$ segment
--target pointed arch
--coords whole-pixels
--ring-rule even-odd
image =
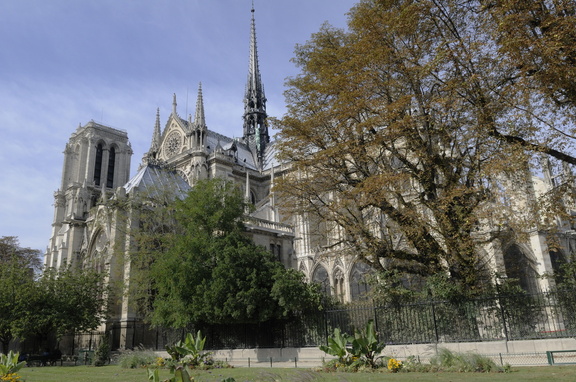
[[[370,287],[366,281],[366,277],[373,272],[372,268],[364,262],[357,261],[353,266],[350,273],[349,279],[350,293],[352,301],[366,299],[368,294],[370,290]]]
[[[523,251],[519,245],[514,243],[507,247],[504,252],[504,263],[506,274],[508,278],[517,280],[522,289],[529,293],[537,293],[539,290],[537,279],[539,275],[536,269],[536,260],[527,254],[527,251]]]
[[[109,152],[107,170],[106,187],[110,189],[114,187],[114,177],[116,161],[116,149],[113,145],[109,150]]]
[[[96,186],[100,186],[101,180],[102,163],[103,159],[103,151],[104,147],[102,143],[98,143],[96,147],[95,159],[94,168],[94,175],[93,179],[94,183]]]
[[[328,272],[322,264],[318,264],[315,268],[312,274],[312,282],[320,284],[322,292],[327,296],[331,296],[331,290]]]
[[[551,263],[554,275],[555,282],[560,282],[565,274],[564,266],[567,262],[566,257],[561,250],[551,250],[549,253]]]
[[[345,300],[346,295],[345,286],[345,278],[344,273],[340,267],[336,267],[333,273],[334,292],[335,296],[340,302],[344,302]]]

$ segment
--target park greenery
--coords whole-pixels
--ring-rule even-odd
[[[197,331],[195,338],[192,333],[188,333],[183,341],[179,341],[166,349],[171,358],[166,360],[164,359],[157,359],[155,364],[151,365],[147,365],[148,379],[153,382],[159,382],[163,381],[170,382],[184,382],[192,380],[190,376],[191,370],[199,368],[204,370],[229,367],[226,362],[215,361],[212,357],[210,352],[204,351],[204,345],[206,341],[206,337],[202,335],[201,331]],[[172,376],[169,380],[160,379],[160,368],[168,368]]]
[[[17,372],[27,364],[23,361],[19,361],[19,353],[15,353],[11,351],[7,354],[0,354],[0,381],[9,382],[20,382],[20,377]]]
[[[294,61],[301,73],[287,81],[287,114],[278,122],[280,155],[293,169],[277,183],[286,207],[318,222],[317,245],[337,252],[355,254],[381,273],[377,280],[394,285],[396,281],[385,278],[391,275],[414,285],[433,275],[444,274],[461,296],[480,296],[494,280],[488,257],[480,248],[485,245],[522,239],[523,233],[536,228],[553,233],[557,216],[569,220],[562,201],[573,193],[567,180],[538,201],[530,198],[529,166],[542,164],[572,179],[566,164],[575,164],[576,83],[573,76],[576,51],[573,43],[576,5],[570,0],[549,1],[361,0],[349,12],[348,31],[325,24],[307,43],[297,46]]]
[[[193,381],[212,382],[221,382],[228,378],[233,378],[237,381],[324,381],[345,380],[351,382],[372,382],[381,381],[385,378],[400,381],[436,382],[440,380],[449,380],[455,382],[498,382],[539,381],[552,380],[560,382],[573,382],[576,366],[565,366],[543,367],[515,367],[512,373],[462,373],[456,372],[426,373],[418,372],[387,374],[383,375],[379,373],[348,373],[344,372],[336,374],[299,368],[272,368],[268,367],[236,368],[213,370],[192,370]],[[28,367],[21,370],[21,374],[26,381],[34,382],[40,380],[44,382],[79,381],[110,382],[116,381],[129,382],[141,382],[146,381],[146,372],[142,369],[124,369],[115,364],[96,369],[92,366],[60,367],[48,367],[44,368]],[[170,379],[169,371],[162,369],[160,373],[161,378]]]
[[[131,255],[131,261],[137,281],[128,292],[135,296],[141,313],[154,325],[175,328],[185,328],[195,324],[242,323],[254,323],[277,319],[289,318],[308,309],[317,309],[321,302],[321,296],[316,285],[306,284],[302,274],[292,269],[287,269],[265,248],[255,244],[247,234],[244,222],[245,214],[250,208],[239,189],[231,183],[218,179],[198,181],[184,198],[166,195],[164,204],[158,201],[158,192],[147,202],[140,202],[140,219],[144,224],[139,231],[132,234],[138,248]]]
[[[355,371],[363,367],[375,368],[382,365],[379,361],[381,358],[380,353],[385,349],[385,343],[380,341],[375,329],[373,320],[369,320],[364,330],[355,330],[353,335],[342,334],[339,328],[334,329],[333,335],[328,338],[328,345],[322,345],[318,348],[326,353],[337,357],[337,360],[331,362],[335,368],[345,368],[349,371]],[[399,369],[399,365],[392,368]]]
[[[73,270],[66,266],[57,271],[50,269],[40,273],[41,263],[39,251],[21,247],[15,237],[1,237],[0,242],[0,321],[0,339],[3,354],[7,354],[9,342],[16,338],[21,340],[34,338],[45,347],[50,336],[59,337],[67,333],[92,330],[96,328],[106,316],[106,289],[103,285],[103,275],[89,270]]]

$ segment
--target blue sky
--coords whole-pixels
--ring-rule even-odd
[[[172,106],[172,94],[177,93],[179,115],[193,113],[198,83],[202,82],[207,124],[210,129],[229,136],[242,135],[242,99],[248,66],[251,0],[6,0],[0,2],[0,161],[0,236],[18,236],[22,246],[45,250],[50,236],[53,216],[53,193],[59,188],[65,143],[77,126],[92,120],[127,131],[133,148],[132,176],[149,146],[158,107],[164,124]],[[298,73],[291,61],[295,44],[305,42],[326,21],[337,27],[346,27],[346,13],[354,4],[355,0],[255,0],[256,28],[260,67],[268,101],[267,108],[269,115],[279,117],[286,111],[283,94],[285,78]]]

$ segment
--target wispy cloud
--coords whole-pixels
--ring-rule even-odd
[[[179,114],[183,116],[194,111],[198,83],[202,81],[207,122],[210,128],[230,136],[242,135],[242,99],[247,72],[251,0],[225,0],[211,1],[171,0],[160,2],[152,0],[101,0],[97,1],[41,0],[0,1],[0,142],[4,143],[0,155],[0,235],[19,236],[21,245],[44,250],[51,233],[53,194],[60,186],[64,147],[74,129],[92,119],[127,131],[134,151],[132,162],[132,174],[148,148],[158,106],[164,122],[170,112],[173,93],[177,93]],[[260,65],[268,99],[268,112],[278,117],[284,113],[283,86],[285,78],[297,72],[290,60],[295,43],[303,43],[327,19],[337,26],[345,26],[345,14],[355,1],[351,0],[293,0],[289,1],[255,1]]]

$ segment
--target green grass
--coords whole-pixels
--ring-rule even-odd
[[[299,382],[322,381],[356,382],[373,381],[416,381],[420,382],[443,381],[461,382],[489,381],[493,382],[508,381],[520,381],[524,382],[535,381],[576,381],[576,366],[542,366],[538,367],[517,367],[510,373],[415,373],[328,373],[316,372],[306,369],[258,368],[244,368],[218,369],[207,371],[197,371],[193,372],[194,380],[206,382],[212,381],[219,382],[228,377],[233,377],[238,382],[252,381],[273,382],[280,381]],[[20,375],[28,382],[147,382],[146,369],[124,369],[117,365],[110,365],[101,367],[81,366],[26,367],[20,371]],[[168,378],[170,374],[164,369],[160,377]]]

